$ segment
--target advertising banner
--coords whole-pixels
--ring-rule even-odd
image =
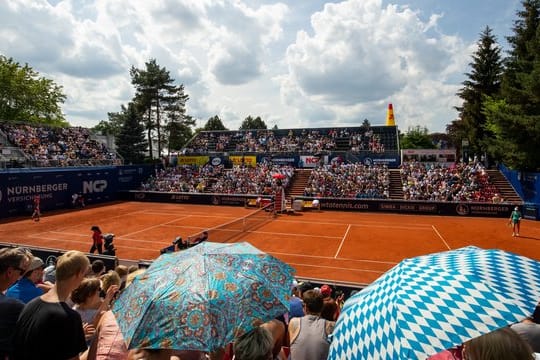
[[[41,200],[41,211],[47,211],[71,207],[72,195],[79,194],[83,196],[86,204],[105,202],[116,199],[117,186],[116,167],[100,167],[96,168],[54,169],[38,171],[27,171],[0,173],[0,217],[31,214],[34,195],[38,195]]]
[[[230,155],[229,158],[233,165],[243,165],[253,167],[255,167],[257,163],[257,157],[254,155],[245,156],[241,155]]]
[[[183,155],[178,157],[178,165],[205,165],[209,160],[209,156],[187,156]]]

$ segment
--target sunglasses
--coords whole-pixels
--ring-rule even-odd
[[[21,275],[25,273],[26,271],[26,270],[19,267],[15,267],[14,265],[13,269],[19,271]]]

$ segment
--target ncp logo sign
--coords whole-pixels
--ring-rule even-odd
[[[104,191],[107,187],[109,183],[105,180],[91,180],[89,181],[83,181],[83,192],[84,194],[91,193],[100,193]]]

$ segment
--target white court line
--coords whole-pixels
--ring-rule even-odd
[[[313,267],[320,268],[335,269],[352,271],[359,272],[365,272],[381,274],[385,273],[386,271],[367,270],[363,269],[345,268],[341,267],[337,267],[321,265],[300,264],[298,263],[288,263],[289,265],[294,266],[298,266]]]
[[[190,216],[196,215],[201,217],[216,218],[214,217],[224,218],[237,219],[237,217],[234,217],[229,214],[224,214],[214,213],[214,215],[208,215],[208,213],[199,213],[193,212],[177,214],[179,213],[167,213],[159,212],[147,211],[143,213],[146,215],[165,215],[176,216],[183,215],[181,216],[188,215],[192,215]]]
[[[341,249],[348,234],[351,228],[351,224],[349,224],[345,233],[344,236],[343,236],[339,246],[334,257],[335,258],[337,258],[339,253],[340,253]]]
[[[179,220],[182,220],[192,216],[190,215],[186,215],[186,216],[174,219],[170,221],[162,223],[152,226],[148,227],[138,231],[122,235],[124,236],[128,236],[139,233],[147,231],[151,229],[152,229],[175,222]]]
[[[451,250],[451,248],[442,236],[438,231],[434,225],[432,225],[432,227],[433,229],[449,250]]]
[[[85,244],[90,245],[89,241],[84,241],[68,240],[56,238],[51,238],[49,237],[45,240],[60,241],[64,241],[68,243],[72,243]],[[124,246],[129,248],[130,249],[134,249],[148,251],[155,251],[157,252],[161,249],[157,248],[145,248],[130,246]],[[153,242],[146,240],[138,240],[139,242],[155,244],[160,245],[167,245],[170,243],[158,242]],[[43,239],[43,237],[33,236],[28,236],[30,237]],[[157,257],[159,255],[156,255],[156,259]]]
[[[275,254],[289,256],[307,257],[310,258],[327,259],[344,261],[363,262],[382,264],[386,264],[395,265],[398,263],[396,262],[380,261],[374,260],[362,259],[336,258],[328,256],[307,255],[292,253],[290,253],[274,252],[270,251],[269,254]]]
[[[327,238],[330,239],[338,239],[341,237],[337,236],[327,236],[308,234],[288,233],[269,232],[257,231],[252,231],[248,230],[247,233],[261,234],[280,235],[290,236],[307,237]]]
[[[351,225],[355,226],[378,227],[393,228],[399,227],[401,226],[393,226],[388,224],[388,222],[368,222],[364,221],[361,223],[356,223]],[[307,224],[338,225],[349,225],[345,223],[335,222],[317,222],[309,221],[287,220],[282,220],[280,219],[276,222],[299,223]],[[408,224],[412,229],[421,228],[431,228],[431,224],[407,223],[403,224],[402,222],[401,227],[408,228]]]

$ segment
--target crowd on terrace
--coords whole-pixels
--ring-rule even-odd
[[[0,256],[0,358],[4,360],[49,359],[123,360],[140,359],[184,360],[188,359],[239,360],[272,359],[278,360],[327,359],[335,324],[340,318],[345,302],[345,295],[351,296],[324,284],[318,287],[306,282],[294,282],[284,291],[290,294],[288,310],[274,319],[258,325],[252,330],[236,338],[227,346],[211,353],[200,350],[154,350],[136,349],[128,350],[119,322],[118,313],[111,310],[112,306],[128,287],[136,276],[143,276],[145,270],[121,265],[109,271],[101,260],[90,261],[86,255],[79,251],[69,251],[60,256],[55,264],[46,264],[25,248],[1,248]],[[428,360],[458,359],[462,360],[535,359],[540,351],[540,308],[538,305],[525,319],[468,341],[461,345],[431,356]],[[172,312],[168,316],[190,316],[186,309]],[[146,321],[160,321],[158,317],[149,316]],[[148,324],[148,328],[159,328],[159,323]],[[236,306],[223,301],[223,307]],[[201,335],[192,333],[193,338]]]
[[[318,197],[383,199],[389,198],[390,182],[390,173],[386,165],[374,165],[370,166],[359,163],[351,164],[328,164],[320,166],[312,171],[303,195],[308,196]]]
[[[231,169],[225,169],[223,165],[213,166],[208,164],[204,165],[183,165],[161,169],[146,182],[141,185],[141,189],[147,191],[210,193],[241,194],[274,194],[278,185],[288,188],[295,171],[292,166],[263,163],[253,167],[236,165]]]
[[[36,126],[25,124],[16,124],[2,123],[0,128],[6,135],[9,141],[15,146],[19,147],[34,164],[41,167],[62,166],[95,165],[100,165],[105,164],[109,165],[117,163],[116,153],[111,151],[103,144],[91,138],[89,129],[80,127],[56,127]]]
[[[148,191],[266,195],[275,194],[278,184],[287,189],[293,181],[295,170],[292,166],[271,164],[266,162],[252,166],[235,165],[232,169],[227,169],[222,165],[186,165],[163,168],[141,186],[141,190]],[[404,200],[415,200],[443,202],[487,202],[498,203],[504,201],[497,189],[490,179],[483,165],[477,161],[466,164],[461,162],[448,167],[411,161],[403,163],[400,168],[401,183]],[[360,163],[345,163],[336,162],[329,164],[324,164],[312,169],[302,196],[315,197],[373,199],[389,199],[391,190],[390,171],[386,165],[367,165]]]
[[[448,167],[431,164],[427,165],[419,162],[405,162],[401,165],[400,170],[403,188],[404,200],[448,201],[465,202],[498,202],[502,201],[497,189],[491,181],[484,167],[481,162],[475,160],[468,163],[460,162]]]
[[[210,152],[249,152],[253,153],[274,152],[286,153],[297,152],[314,154],[336,150],[357,152],[366,151],[382,153],[386,150],[379,134],[374,132],[372,127],[367,126],[356,128],[319,129],[259,130],[231,131],[208,131],[199,133],[185,148],[185,154],[204,154]],[[339,148],[339,144],[345,144],[343,148]]]

